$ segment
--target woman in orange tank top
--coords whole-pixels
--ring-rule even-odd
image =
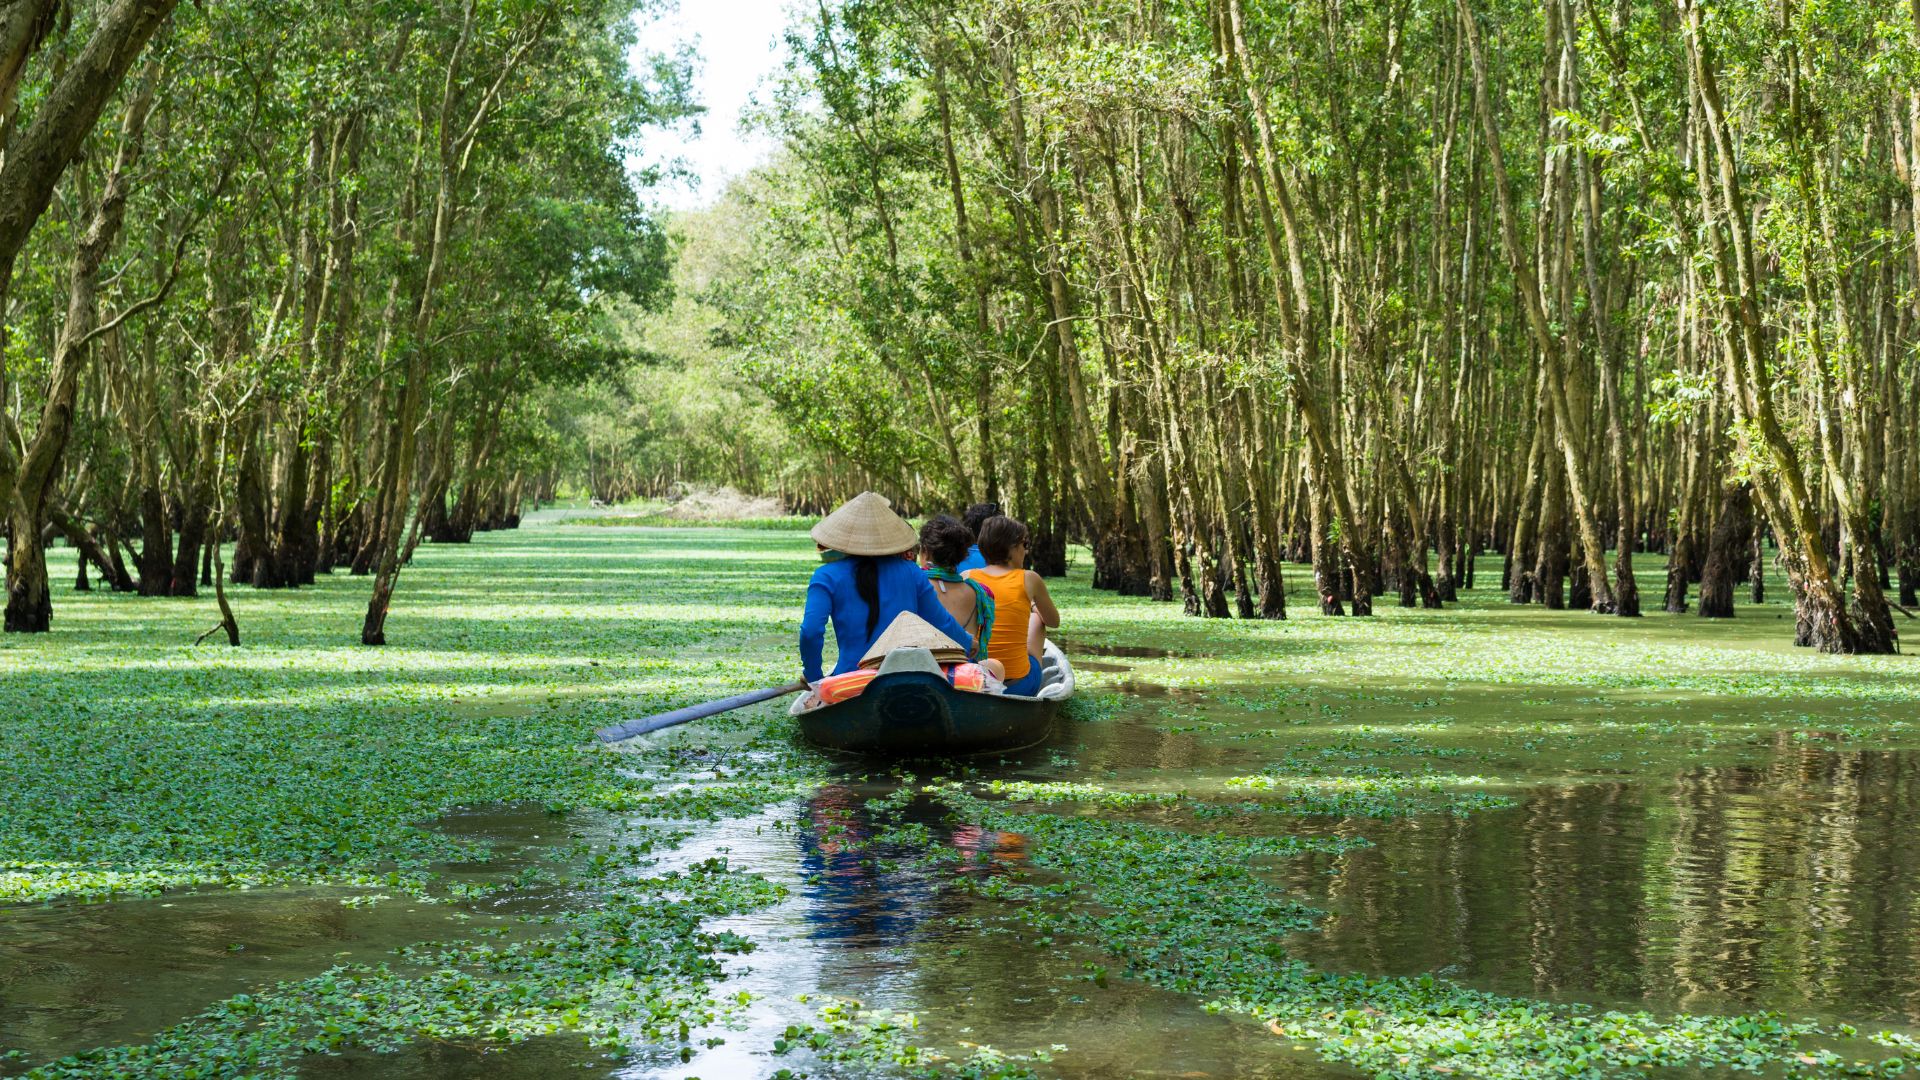
[[[1058,628],[1061,620],[1041,577],[1023,568],[1027,553],[1029,534],[1025,525],[1005,516],[989,518],[981,527],[977,543],[988,566],[965,572],[967,577],[987,587],[994,595],[994,618],[988,653],[1006,667],[1007,694],[1030,697],[1039,690],[1042,679],[1041,658],[1047,628]]]

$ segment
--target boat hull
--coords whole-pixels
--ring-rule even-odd
[[[792,711],[805,741],[824,748],[889,757],[965,757],[974,753],[1009,753],[1041,744],[1052,731],[1062,702],[1073,696],[1073,665],[1054,642],[1046,642],[1039,696],[1028,698],[954,690],[928,657],[901,657],[910,650],[894,652],[859,697],[809,710],[805,701],[796,701]],[[905,659],[894,671],[895,659]]]
[[[941,757],[1010,752],[1033,746],[1047,739],[1065,696],[1021,697],[961,691],[951,686],[943,676],[911,669],[878,675],[858,697],[795,714],[802,737],[818,746],[844,752],[900,757]],[[1067,694],[1071,694],[1071,668],[1049,642],[1049,677],[1065,681]]]
[[[1059,708],[1059,701],[1007,697],[955,690],[942,677],[920,672],[903,672],[877,677],[859,697],[802,714],[797,719],[803,737],[821,747],[848,752],[902,757],[951,756],[1014,751],[1032,746],[1047,738]]]

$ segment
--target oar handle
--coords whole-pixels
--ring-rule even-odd
[[[603,742],[614,743],[808,689],[808,685],[803,679],[787,685],[753,691],[599,729],[595,734]]]

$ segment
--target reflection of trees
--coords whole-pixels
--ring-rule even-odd
[[[1920,925],[1913,908],[1920,897],[1920,868],[1903,857],[1904,840],[1920,822],[1913,756],[1904,754],[1823,751],[1783,743],[1765,768],[1701,769],[1682,778],[1673,795],[1673,815],[1681,822],[1671,852],[1673,926],[1664,950],[1678,1000],[1701,995],[1773,1007],[1846,1003],[1920,1018],[1920,975],[1910,963]]]
[[[1514,811],[1372,824],[1362,831],[1381,845],[1343,858],[1329,898],[1336,913],[1322,934],[1296,942],[1309,957],[1338,967],[1391,973],[1451,969],[1468,981],[1515,992],[1610,1000],[1646,1000],[1679,1008],[1830,1008],[1861,1015],[1920,1014],[1920,861],[1904,858],[1906,842],[1920,825],[1920,757],[1900,753],[1832,752],[1783,741],[1765,766],[1699,768],[1670,784],[1589,784],[1539,790]]]
[[[1639,848],[1631,839],[1645,814],[1622,785],[1588,785],[1541,790],[1512,812],[1370,824],[1362,830],[1380,845],[1348,856],[1347,870],[1335,879],[1326,942],[1301,941],[1306,951],[1340,967],[1393,972],[1451,969],[1464,978],[1530,994],[1591,994],[1597,987],[1609,996],[1639,997],[1638,870],[1617,855]]]
[[[439,912],[416,913],[399,905],[354,910],[340,904],[340,893],[264,889],[245,893],[173,896],[166,900],[129,899],[108,903],[69,903],[15,908],[6,914],[6,939],[0,943],[0,1050],[15,1048],[41,1059],[144,1037],[222,998],[273,979],[305,977],[333,965],[338,950],[349,945],[372,956],[386,947],[443,933],[448,926]]]

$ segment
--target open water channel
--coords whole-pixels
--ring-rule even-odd
[[[1172,689],[1133,677],[1128,656],[1086,657],[1087,674],[1129,693],[1109,716],[1063,725],[1050,745],[980,771],[999,780],[1093,781],[1108,789],[1246,801],[1248,775],[1367,777],[1388,769],[1442,771],[1434,810],[1390,815],[1236,815],[1222,827],[1275,834],[1363,837],[1369,845],[1280,861],[1274,886],[1326,912],[1316,928],[1278,941],[1287,953],[1325,970],[1438,976],[1505,995],[1670,1012],[1775,1012],[1914,1031],[1920,1014],[1920,753],[1838,746],[1818,732],[1793,731],[1679,751],[1619,722],[1621,700],[1459,687],[1438,696],[1374,687]],[[306,1060],[301,1075],[320,1077],[755,1077],[775,1074],[862,1075],[862,1069],[773,1052],[787,1025],[808,1022],[830,998],[917,1014],[914,1042],[957,1057],[980,1045],[1052,1057],[1041,1072],[1068,1077],[1286,1078],[1355,1076],[1243,1016],[1206,1012],[1198,999],[1124,977],[1119,963],[1086,948],[1036,941],[1008,918],[1008,903],[958,886],[963,878],[1037,879],[1026,836],[954,824],[924,799],[905,812],[960,857],[936,864],[881,842],[868,805],[899,784],[851,765],[806,798],[699,827],[661,868],[720,857],[788,886],[784,902],[719,924],[757,944],[729,961],[723,992],[755,996],[742,1024],[693,1034],[688,1044],[609,1057],[565,1036],[505,1048],[440,1043]],[[591,899],[539,887],[469,901],[342,903],[365,892],[294,887],[9,909],[0,920],[0,1046],[24,1052],[0,1074],[94,1046],[142,1041],[219,998],[349,961],[373,961],[397,946],[502,926],[509,935],[541,933],[522,916]],[[561,841],[612,833],[611,818],[510,807],[453,814],[435,827],[494,844],[494,862],[458,868],[456,880],[503,881]],[[1724,722],[1792,715],[1794,701],[1662,702],[1665,716]],[[1498,735],[1447,736],[1455,718],[1504,709]],[[1470,786],[1486,805],[1445,807],[1446,793]],[[1156,809],[1065,809],[1152,819]]]

